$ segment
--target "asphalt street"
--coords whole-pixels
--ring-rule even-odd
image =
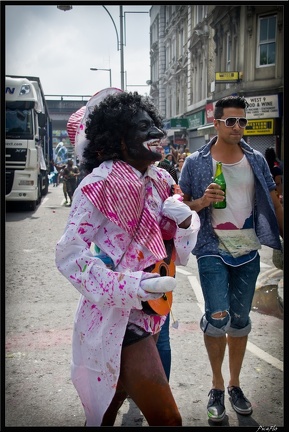
[[[63,232],[70,208],[65,206],[62,185],[54,188],[50,185],[48,194],[34,212],[17,207],[7,208],[5,230],[6,285],[5,294],[5,415],[2,419],[2,427],[82,427],[84,423],[84,414],[80,401],[70,380],[71,339],[74,313],[77,305],[79,294],[57,270],[54,263],[55,245]],[[284,380],[283,365],[284,345],[283,296],[283,271],[276,269],[272,262],[272,249],[262,247],[260,252],[262,265],[257,285],[251,314],[252,326],[241,376],[241,387],[253,406],[252,416],[241,416],[234,411],[226,394],[225,401],[227,415],[219,427],[250,427],[256,430],[276,430],[284,426]],[[170,328],[172,355],[171,387],[183,419],[183,427],[215,427],[208,421],[206,409],[211,382],[211,373],[199,323],[203,310],[203,299],[199,283],[195,258],[191,256],[187,266],[177,268],[177,287],[174,294],[171,322],[178,321],[178,328]],[[147,427],[146,420],[131,399],[127,399],[118,414],[115,427]],[[224,377],[228,382],[228,359],[226,353],[223,370]]]

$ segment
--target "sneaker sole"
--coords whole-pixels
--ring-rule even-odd
[[[241,410],[232,404],[233,409],[239,414],[244,415],[248,415],[252,414],[252,410],[253,412],[252,408],[247,410],[248,411]]]
[[[226,415],[226,411],[225,410],[222,416],[223,417],[214,417],[208,412],[207,412],[209,420],[213,421],[211,422],[217,422],[215,423],[223,421],[223,419],[224,419]]]

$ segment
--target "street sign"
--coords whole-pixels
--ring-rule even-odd
[[[260,120],[249,120],[244,132],[244,135],[273,135],[274,127],[273,129],[274,124],[274,120],[272,119],[264,119]]]
[[[238,82],[240,78],[239,77],[239,72],[216,72],[215,75],[215,82],[218,83],[218,82],[227,83]]]

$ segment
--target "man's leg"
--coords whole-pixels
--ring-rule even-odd
[[[248,336],[236,337],[228,336],[229,362],[230,377],[229,382],[228,391],[231,401],[233,407],[237,413],[244,415],[250,415],[252,412],[252,405],[250,401],[246,398],[243,392],[240,387],[240,382],[239,378],[245,353]]]
[[[221,422],[224,418],[226,414],[224,399],[225,392],[224,391],[224,380],[222,374],[222,366],[227,342],[226,335],[219,337],[208,336],[207,334],[204,334],[204,340],[212,370],[212,387],[208,395],[209,397],[207,408],[207,413],[210,420],[214,422]]]
[[[222,374],[222,367],[226,346],[226,336],[218,337],[214,337],[204,334],[204,340],[208,355],[211,366],[213,376],[212,377],[212,388],[218,389],[220,390],[224,390],[224,380]]]
[[[68,198],[67,192],[67,188],[66,181],[63,181],[63,191],[66,203],[68,202],[67,198]]]
[[[227,339],[228,344],[229,362],[230,378],[229,383],[229,387],[234,386],[240,387],[239,378],[246,349],[247,342],[248,336],[236,337],[228,336]]]
[[[150,427],[151,426],[182,426],[182,419],[173,396],[164,371],[156,345],[154,338],[150,336],[124,348],[123,347],[121,358],[121,368],[119,380],[118,391],[104,416],[102,424],[113,426],[117,412],[117,407],[122,405],[126,392],[121,393],[121,385],[130,396],[144,415]]]
[[[249,316],[255,291],[256,283],[260,270],[260,257],[258,253],[255,258],[242,266],[230,268],[230,283],[231,299],[230,303],[231,317],[231,324],[227,339],[228,344],[229,364],[230,377],[229,379],[228,392],[230,396],[233,407],[239,414],[248,415],[252,413],[252,406],[250,402],[244,395],[240,385],[240,375],[244,359],[248,337],[251,330],[251,321]]]
[[[122,385],[119,381],[118,383],[116,391],[116,392],[108,408],[103,417],[102,421],[101,426],[113,426],[115,422],[118,411],[127,397],[127,394]]]

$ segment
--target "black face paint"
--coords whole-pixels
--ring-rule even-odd
[[[163,138],[164,134],[161,130],[156,127],[152,119],[146,111],[140,110],[132,119],[129,131],[125,137],[125,141],[127,148],[127,152],[129,157],[135,160],[154,161],[159,161],[161,158],[161,154],[157,152],[157,148],[160,147],[160,140]]]

